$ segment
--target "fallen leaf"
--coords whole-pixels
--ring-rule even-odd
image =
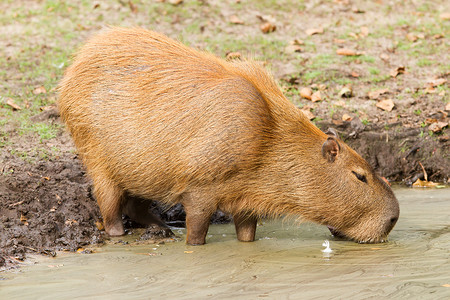
[[[342,119],[342,121],[346,121],[348,122],[353,120],[353,116],[352,118],[351,116],[347,114],[343,114]]]
[[[344,101],[340,100],[336,102],[335,101],[334,105],[342,107],[345,107],[346,105],[346,103]]]
[[[382,100],[377,103],[376,106],[377,107],[381,109],[389,112],[393,109],[395,105],[392,99],[384,99],[386,100]]]
[[[355,13],[365,13],[365,11],[361,10],[361,9],[355,6],[352,7],[352,12]]]
[[[367,37],[369,34],[369,28],[365,26],[362,26],[360,29],[360,36],[363,37]]]
[[[138,11],[137,6],[135,4],[134,5],[132,1],[128,1],[128,2],[130,9],[133,13],[137,13]]]
[[[388,89],[379,89],[381,90],[372,91],[368,92],[368,97],[373,100],[377,100],[380,96],[387,93],[388,91]]]
[[[289,42],[291,43],[289,44],[294,45],[304,45],[304,41],[300,39],[295,39]]]
[[[327,89],[327,86],[324,84],[312,84],[311,87],[313,89],[315,89],[323,91]]]
[[[432,94],[436,93],[437,90],[433,87],[431,86],[429,86],[425,88],[425,93],[428,94]]]
[[[230,52],[226,54],[226,59],[229,60],[240,59],[241,57],[241,53],[239,52]]]
[[[6,104],[10,106],[12,108],[14,109],[12,110],[21,110],[22,108],[18,105],[16,104],[12,98],[7,98]]]
[[[310,36],[313,35],[318,34],[322,34],[324,31],[323,27],[318,27],[320,28],[312,28],[305,30],[306,34]]]
[[[169,0],[168,2],[173,5],[176,6],[184,2],[182,1],[184,0]]]
[[[193,253],[195,251],[184,251],[184,253],[189,254]]]
[[[341,49],[337,49],[336,52],[338,55],[347,56],[360,56],[362,53],[356,51],[351,49],[343,48],[339,48]]]
[[[78,253],[82,253],[85,249],[81,247],[79,248],[78,248],[76,252]]]
[[[229,22],[233,24],[241,24],[241,25],[245,23],[238,17],[239,16],[233,15],[229,18]]]
[[[389,56],[387,54],[383,53],[382,54],[381,53],[379,57],[383,60],[386,61],[388,61],[389,60]]]
[[[359,78],[360,76],[357,72],[353,71],[352,71],[350,75],[355,78]]]
[[[383,248],[375,247],[373,248],[370,249],[372,250],[380,250]]]
[[[273,24],[269,22],[266,22],[260,25],[260,27],[261,31],[266,34],[269,33],[274,32],[276,29],[276,25]]]
[[[322,100],[320,91],[318,91],[314,92],[311,96],[311,101],[313,102],[317,102]]]
[[[398,76],[400,74],[404,74],[406,70],[407,69],[403,66],[401,66],[397,67],[397,68],[390,71],[390,76],[394,78]]]
[[[432,123],[428,128],[435,133],[442,131],[442,129],[449,125],[449,123],[447,122],[434,122],[436,123]]]
[[[442,34],[435,34],[434,36],[433,34],[433,39],[440,39],[444,37],[444,35]]]
[[[305,98],[309,100],[311,100],[312,93],[313,93],[311,89],[306,87],[302,88],[301,88],[299,93],[301,97]]]
[[[432,79],[428,80],[427,84],[433,87],[435,87],[445,84],[447,81],[447,79],[443,78],[438,78],[436,79]]]
[[[26,223],[27,219],[27,217],[25,217],[22,213],[20,217],[20,222],[25,223]]]
[[[342,44],[346,42],[346,40],[342,39],[338,39],[336,38],[332,41],[336,44]]]
[[[430,188],[435,187],[439,184],[431,181],[422,181],[421,179],[417,179],[417,181],[413,183],[413,187],[421,187]]]
[[[450,284],[443,284],[442,287],[450,287]]]
[[[308,109],[301,109],[302,113],[310,120],[311,120],[315,118],[314,114]]]
[[[298,45],[289,45],[285,48],[285,52],[289,54],[291,54],[297,52],[301,52],[304,50]]]
[[[341,97],[348,98],[352,97],[353,93],[352,92],[352,87],[350,86],[344,86],[339,92],[339,96]]]
[[[450,12],[444,12],[446,13],[441,13],[440,16],[441,19],[444,20],[450,20]]]
[[[99,221],[96,221],[95,224],[98,230],[103,231],[105,230],[103,222]]]
[[[408,33],[406,36],[406,37],[409,41],[414,42],[418,40],[418,36],[416,36],[416,35],[412,33]]]
[[[445,107],[446,112],[447,111],[450,111],[450,102],[448,102]]]
[[[45,94],[47,92],[44,86],[40,86],[38,87],[33,90],[33,94],[36,95],[41,94]]]

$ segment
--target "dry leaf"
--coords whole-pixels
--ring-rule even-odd
[[[442,287],[450,287],[450,284],[443,284]]]
[[[311,87],[313,89],[321,90],[322,91],[327,89],[327,86],[324,84],[312,84]]]
[[[312,90],[310,88],[304,87],[305,88],[301,88],[299,93],[301,97],[306,98],[306,99],[311,100],[312,92]]]
[[[45,94],[46,92],[46,90],[44,86],[40,86],[38,87],[33,90],[33,94],[37,95],[40,94]]]
[[[324,31],[323,27],[318,27],[320,28],[312,28],[308,29],[305,31],[307,35],[311,36],[312,35],[318,34],[322,34]]]
[[[423,181],[419,179],[417,179],[417,181],[413,183],[413,187],[421,187],[430,188],[435,187],[439,184],[431,181]]]
[[[418,36],[416,36],[416,35],[412,33],[408,33],[406,36],[406,37],[409,41],[414,42],[418,40]]]
[[[337,49],[336,52],[338,55],[349,56],[360,56],[362,53],[356,51],[351,49],[343,48],[339,48],[341,49]]]
[[[450,12],[444,12],[446,13],[441,13],[440,16],[441,19],[444,20],[450,20]]]
[[[189,254],[193,253],[195,251],[184,251],[184,253]]]
[[[291,54],[297,52],[302,52],[303,50],[300,46],[296,45],[289,45],[285,48],[285,52],[289,54]]]
[[[133,1],[128,1],[128,2],[130,9],[133,13],[137,13],[138,11],[137,7],[136,5],[131,2]]]
[[[389,112],[393,109],[395,105],[392,99],[384,99],[386,100],[382,100],[377,103],[376,106],[377,107],[381,109]]]
[[[352,12],[355,13],[364,13],[366,12],[362,10],[355,6],[352,7]]]
[[[359,78],[360,76],[357,72],[353,71],[352,71],[350,75],[355,78]]]
[[[335,44],[342,44],[346,42],[346,40],[340,39],[335,38],[333,41]]]
[[[14,109],[12,110],[21,110],[22,108],[18,105],[16,104],[12,98],[7,98],[6,104],[10,106],[12,108]]]
[[[348,98],[352,97],[353,93],[352,95],[352,87],[350,86],[344,86],[339,92],[339,96],[341,97]]]
[[[105,230],[103,222],[99,221],[96,221],[95,224],[98,230],[103,231]]]
[[[435,87],[445,84],[447,81],[447,79],[443,78],[438,78],[436,79],[432,79],[427,82],[430,86]]]
[[[397,67],[397,68],[390,71],[390,76],[394,78],[398,76],[400,74],[404,74],[406,70],[404,66],[401,66]]]
[[[433,122],[428,128],[435,133],[442,131],[442,129],[449,125],[449,123],[447,122]]]
[[[300,39],[295,39],[289,42],[291,43],[289,44],[294,45],[304,45],[304,41]]]
[[[310,120],[311,120],[315,118],[314,114],[308,109],[301,109],[302,113]]]
[[[269,22],[266,22],[260,25],[260,27],[261,31],[266,34],[269,33],[274,32],[276,29],[276,25],[273,24]]]
[[[320,91],[318,91],[314,92],[311,96],[311,101],[314,102],[320,101],[322,100]]]
[[[389,56],[387,54],[383,53],[378,56],[382,59],[382,60],[387,61],[389,60]]]
[[[379,89],[381,90],[372,91],[368,92],[368,97],[373,100],[377,100],[380,96],[388,92],[388,89]]]
[[[434,36],[433,34],[433,39],[440,39],[444,37],[444,35],[442,34],[435,34]]]
[[[448,102],[445,107],[446,112],[447,111],[450,111],[450,102]]]
[[[345,114],[342,116],[342,121],[346,121],[348,122],[353,120],[353,117],[349,116],[351,115]]]
[[[27,221],[27,217],[22,214],[21,214],[20,218],[20,222],[25,223]]]
[[[346,105],[346,103],[344,101],[340,100],[336,102],[335,101],[334,105],[342,107],[345,107]]]
[[[233,15],[229,18],[229,22],[233,24],[244,24],[244,23],[240,18],[235,15]]]
[[[229,60],[240,59],[241,57],[241,53],[239,52],[230,52],[226,54],[226,59]]]
[[[363,37],[367,37],[369,35],[369,31],[368,27],[364,26],[363,25],[360,29],[360,36]]]
[[[169,0],[168,2],[173,5],[175,6],[180,4],[183,3],[183,0]]]

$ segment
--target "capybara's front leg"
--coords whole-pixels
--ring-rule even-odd
[[[97,200],[103,219],[103,221],[106,233],[112,236],[117,236],[124,235],[125,232],[123,227],[122,216],[122,203],[124,195],[123,191],[118,187],[110,180],[102,176],[92,176],[94,183],[94,195]]]
[[[256,217],[245,214],[238,214],[234,216],[233,215],[237,237],[238,240],[244,242],[251,242],[255,240],[255,236],[257,223],[257,219]]]
[[[206,202],[204,197],[201,196],[195,193],[184,194],[182,203],[184,207],[186,214],[186,226],[187,232],[186,243],[190,245],[204,245],[209,226],[210,220],[212,215],[216,209],[215,207],[211,206],[210,202]]]

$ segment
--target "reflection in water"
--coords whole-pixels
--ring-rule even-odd
[[[0,299],[67,299],[76,297],[117,299],[121,298],[134,299],[201,299],[205,298],[224,299],[253,299],[257,298],[280,299],[299,299],[322,298],[329,299],[383,297],[448,299],[450,295],[450,194],[448,189],[438,190],[423,190],[397,189],[396,194],[400,202],[401,216],[390,237],[390,242],[381,244],[359,244],[332,238],[327,228],[310,224],[295,225],[281,221],[264,222],[257,230],[258,241],[251,243],[236,242],[233,224],[211,226],[206,246],[186,246],[183,241],[161,244],[108,245],[89,255],[61,253],[57,258],[38,258],[39,264],[24,267],[19,270],[0,274]],[[324,240],[328,240],[332,252],[322,252]]]

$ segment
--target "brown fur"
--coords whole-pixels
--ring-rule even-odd
[[[62,118],[67,125],[94,185],[94,192],[103,216],[107,233],[114,235],[123,234],[121,213],[128,194],[169,204],[183,203],[187,217],[187,243],[192,244],[204,244],[211,214],[218,209],[234,214],[238,239],[245,241],[253,241],[257,218],[263,216],[273,217],[291,215],[333,227],[335,231],[357,241],[376,242],[383,240],[392,228],[399,214],[398,203],[390,188],[375,174],[367,162],[335,136],[323,133],[308,120],[296,107],[285,98],[271,76],[259,64],[249,61],[227,62],[208,53],[194,50],[155,32],[139,29],[112,28],[90,39],[81,49],[60,84],[59,108]],[[365,176],[367,182],[360,181],[352,171]]]

